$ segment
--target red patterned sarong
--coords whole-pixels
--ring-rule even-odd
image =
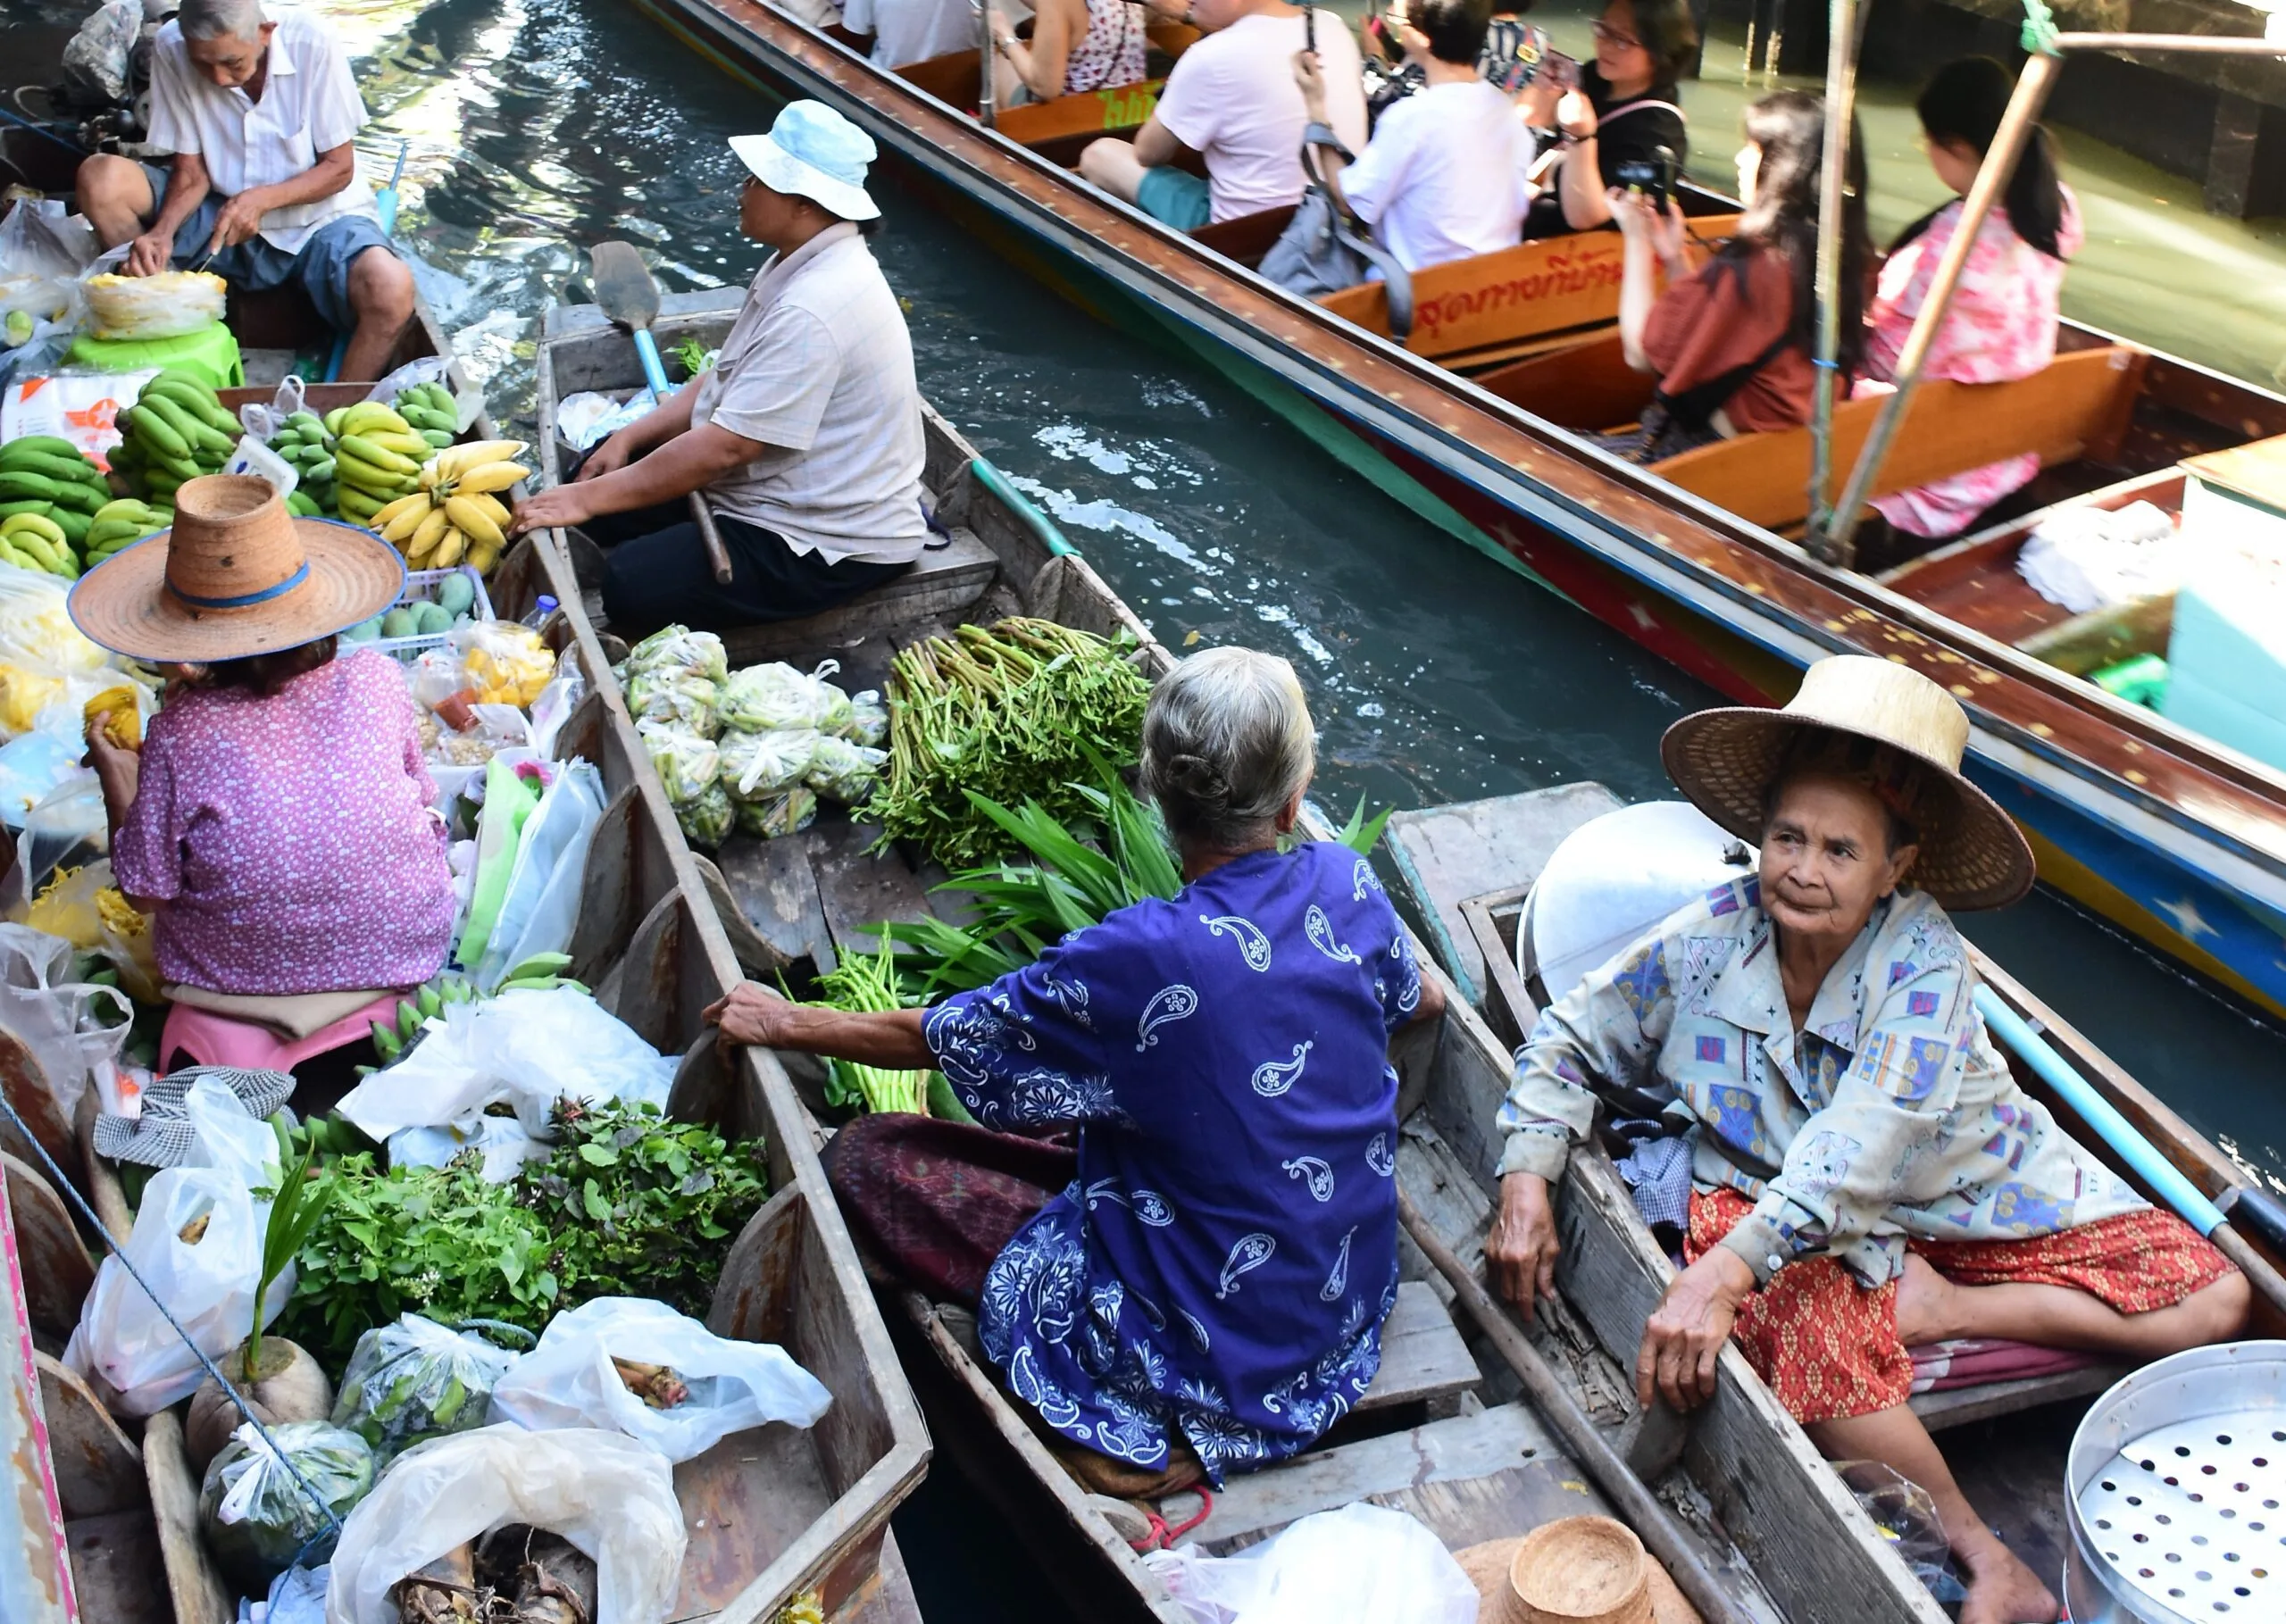
[[[1805,1424],[1873,1413],[1906,1403],[1913,1383],[1913,1361],[1897,1336],[1895,1280],[1868,1291],[1831,1258],[1819,1257],[1790,1263],[1741,1306],[1731,1338],[1788,1412]],[[2120,1215],[2043,1237],[1994,1242],[1909,1242],[1941,1275],[1965,1287],[2008,1282],[2064,1286],[2088,1292],[2123,1314],[2172,1307],[2232,1270],[2222,1254],[2178,1216],[2153,1209]],[[1692,1194],[1685,1258],[1695,1262],[1754,1209],[1737,1191]]]

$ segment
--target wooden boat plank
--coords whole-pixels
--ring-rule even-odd
[[[763,841],[735,841],[727,845],[715,857],[740,914],[753,929],[791,960],[811,958],[821,970],[830,970],[838,962],[805,837],[790,837]]]
[[[163,1569],[163,1558],[155,1524],[146,1504],[133,1509],[68,1521],[64,1529],[80,1620],[106,1624],[178,1624],[164,1591],[152,1580]]]
[[[880,942],[869,927],[883,921],[908,922],[930,918],[927,898],[910,866],[896,853],[871,850],[881,835],[878,826],[836,820],[819,823],[803,834],[813,866],[822,913],[837,955],[878,952]]]
[[[922,617],[959,613],[981,597],[999,571],[999,561],[972,530],[956,529],[949,540],[924,554],[910,570],[850,604],[809,618],[738,628],[722,634],[732,669],[758,662],[780,660],[804,650],[855,642]]]
[[[148,1520],[149,1495],[142,1449],[119,1425],[83,1378],[46,1353],[34,1354],[39,1381],[43,1415],[47,1428],[49,1450],[64,1517],[74,1520],[138,1511]],[[28,1268],[24,1277],[28,1287],[31,1278]]]
[[[782,1423],[772,1423],[724,1438],[710,1450],[674,1469],[674,1488],[684,1519],[688,1542],[671,1622],[709,1616],[737,1597],[755,1576],[756,1553],[787,1549],[835,1499],[813,1445],[805,1431]]]
[[[0,1121],[0,1149],[29,1164],[41,1165],[40,1150],[59,1167],[69,1171],[75,1164],[73,1126],[63,1111],[58,1096],[37,1056],[7,1029],[0,1027],[0,1091],[30,1135],[29,1140],[13,1120]]]
[[[1396,1301],[1381,1330],[1381,1364],[1372,1382],[1354,1406],[1354,1413],[1364,1414],[1412,1403],[1428,1403],[1432,1416],[1445,1413],[1435,1407],[1449,1404],[1479,1385],[1482,1376],[1438,1292],[1425,1280],[1402,1280]]]
[[[43,1173],[11,1153],[0,1153],[0,1161],[4,1161],[6,1195],[19,1252],[29,1316],[35,1328],[59,1338],[67,1337],[78,1322],[80,1307],[94,1281],[95,1265],[73,1223],[69,1210]]]
[[[142,1443],[151,1512],[155,1524],[175,1624],[229,1624],[236,1617],[230,1595],[215,1570],[197,1529],[198,1483],[185,1455],[180,1417],[169,1409],[148,1418]]]
[[[1215,1495],[1212,1513],[1189,1537],[1216,1555],[1254,1544],[1303,1517],[1364,1500],[1386,1505],[1412,1492],[1439,1487],[1442,1505],[1423,1519],[1449,1549],[1525,1532],[1564,1515],[1609,1514],[1607,1503],[1593,1490],[1527,1404],[1508,1403],[1472,1414],[1304,1454],[1273,1468],[1234,1477]],[[1162,1504],[1163,1517],[1187,1503],[1176,1495]]]
[[[2106,1362],[2042,1377],[1918,1394],[1910,1398],[1910,1406],[1931,1432],[1986,1420],[2051,1403],[2088,1397],[2104,1392],[2129,1372],[2128,1365]]]

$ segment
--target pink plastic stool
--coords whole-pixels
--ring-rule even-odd
[[[392,993],[299,1040],[284,1040],[269,1028],[180,1003],[172,1004],[162,1032],[158,1072],[162,1076],[176,1069],[185,1055],[188,1062],[288,1072],[305,1060],[369,1037],[374,1020],[394,1021],[398,995]]]

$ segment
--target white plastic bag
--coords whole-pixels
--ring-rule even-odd
[[[1204,1555],[1196,1545],[1147,1553],[1143,1559],[1197,1624],[1322,1624],[1333,1620],[1374,1620],[1376,1624],[1476,1624],[1480,1596],[1464,1571],[1430,1528],[1408,1514],[1361,1502],[1303,1519],[1266,1541],[1224,1559]]]
[[[647,1299],[606,1297],[591,1300],[551,1320],[535,1349],[517,1362],[493,1391],[490,1416],[538,1431],[594,1426],[623,1432],[654,1446],[676,1464],[697,1457],[725,1437],[776,1420],[809,1428],[832,1402],[827,1388],[776,1345],[722,1339],[663,1303]],[[630,1390],[613,1363],[613,1358],[670,1368],[687,1387],[687,1396],[669,1408],[654,1408]]]
[[[449,375],[451,357],[430,354],[405,363],[381,379],[369,393],[367,400],[392,404],[400,394],[422,383],[442,381],[452,390],[458,416],[458,429],[466,430],[483,410],[485,398],[481,389],[455,386]]]
[[[597,1562],[597,1624],[655,1624],[671,1612],[688,1538],[668,1461],[655,1450],[614,1432],[583,1429],[537,1433],[505,1424],[425,1441],[398,1456],[374,1490],[350,1512],[333,1557],[326,1613],[328,1624],[399,1624],[389,1590],[401,1578],[463,1544],[513,1522],[554,1531]]]
[[[266,445],[275,439],[289,418],[305,408],[305,388],[304,381],[297,374],[289,374],[278,387],[270,404],[247,403],[239,408],[238,416],[244,431]]]
[[[249,1116],[226,1085],[204,1078],[193,1085],[185,1105],[208,1165],[164,1169],[150,1180],[123,1252],[201,1353],[216,1359],[246,1337],[251,1327],[270,1203],[254,1198],[254,1187],[274,1187],[279,1175],[276,1138],[268,1125]],[[205,1376],[196,1356],[117,1257],[105,1257],[65,1352],[65,1363],[97,1385],[113,1411],[128,1415],[150,1415],[190,1395]],[[289,1263],[263,1299],[263,1322],[273,1320],[293,1292],[296,1274]]]
[[[32,1054],[45,1073],[63,1121],[71,1122],[90,1082],[107,1084],[127,1037],[133,1013],[132,1003],[115,987],[66,981],[74,950],[71,942],[21,924],[0,924],[0,1021]]]
[[[530,1134],[550,1136],[549,1111],[558,1098],[570,1096],[595,1104],[617,1100],[664,1105],[678,1062],[651,1048],[636,1032],[603,1010],[591,995],[572,987],[513,990],[483,1002],[452,1005],[406,1057],[360,1084],[340,1101],[338,1112],[371,1137],[381,1141],[407,1128],[451,1126],[468,1135],[480,1131],[475,1120],[492,1103],[508,1103]]]
[[[480,991],[490,994],[511,970],[537,954],[564,952],[570,947],[578,919],[587,857],[605,808],[605,795],[599,770],[591,763],[576,757],[563,766],[526,821],[496,921],[473,974]]]
[[[165,271],[142,277],[121,274],[118,269],[126,258],[126,245],[98,258],[80,282],[88,310],[88,329],[96,339],[139,342],[182,337],[205,329],[223,321],[228,286],[221,275],[209,271]]]
[[[63,51],[63,80],[77,100],[102,105],[127,101],[131,82],[131,57],[146,17],[142,0],[111,0],[86,20]]]

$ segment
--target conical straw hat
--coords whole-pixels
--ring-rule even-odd
[[[403,592],[406,568],[395,548],[377,536],[351,523],[295,517],[268,482],[250,476],[218,475],[187,480],[177,489],[174,527],[117,554],[92,570],[72,588],[68,603],[73,621],[88,639],[120,654],[151,662],[210,662],[289,649],[338,632],[386,610]]]
[[[1807,669],[1798,694],[1782,709],[1722,708],[1698,712],[1672,724],[1662,741],[1662,758],[1672,779],[1689,798],[1719,825],[1753,843],[1762,838],[1767,788],[1790,757],[1870,778],[1885,796],[1908,806],[1921,837],[1910,879],[1946,908],[1964,911],[2005,905],[2023,896],[2036,880],[2035,859],[2020,831],[1990,797],[1966,780],[1960,770],[1970,731],[1967,715],[1955,698],[1930,679],[1893,662],[1848,654],[1821,660]]]

